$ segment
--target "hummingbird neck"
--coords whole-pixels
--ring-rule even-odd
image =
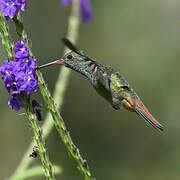
[[[69,64],[65,64],[66,67],[73,69],[73,70],[78,72],[80,73],[89,79],[90,81],[95,78],[97,70],[98,70],[97,64],[96,64],[92,61],[83,61],[83,62],[71,65]]]

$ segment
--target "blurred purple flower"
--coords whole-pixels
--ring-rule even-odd
[[[27,94],[38,91],[38,79],[35,72],[36,64],[36,60],[32,60],[29,56],[29,52],[26,46],[25,45],[25,41],[20,41],[22,42],[17,42],[15,45],[14,51],[15,51],[16,62],[7,60],[3,64],[0,68],[0,74],[2,74],[2,78],[7,89],[10,94],[11,92],[11,99],[8,103],[9,107],[10,107],[18,111],[22,105],[23,104],[20,99],[19,95],[21,92],[25,92]],[[16,105],[17,102],[17,107]]]
[[[20,9],[24,11],[26,7],[26,0],[0,0],[0,8],[3,14],[6,18],[13,18],[15,14],[16,15],[19,11]]]
[[[89,0],[79,0],[81,12],[81,17],[83,22],[87,22],[92,19],[93,11],[92,13],[92,8],[90,3]],[[70,5],[72,2],[72,0],[61,0],[61,3],[65,6]]]
[[[89,0],[80,0],[81,14],[83,22],[87,22],[92,19],[92,8],[90,3]]]
[[[71,4],[72,2],[72,0],[61,0],[61,3],[65,6],[67,6]]]
[[[21,10],[24,11],[25,11],[26,7],[26,0],[18,0],[20,7]]]

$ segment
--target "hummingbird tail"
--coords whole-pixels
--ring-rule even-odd
[[[137,114],[141,116],[144,120],[150,124],[153,128],[158,129],[162,131],[163,131],[163,126],[157,122],[157,120],[153,117],[153,118],[149,116],[153,116],[151,114],[150,115],[145,112],[141,109],[139,107],[135,106],[134,108]]]
[[[163,127],[152,115],[148,110],[143,104],[140,100],[136,99],[131,99],[131,101],[130,99],[128,103],[125,99],[125,101],[123,103],[126,108],[131,111],[134,111],[139,115],[154,128],[163,131]]]
[[[152,115],[148,110],[140,101],[136,100],[135,103],[134,108],[135,112],[139,115],[154,128],[163,131],[163,127]]]

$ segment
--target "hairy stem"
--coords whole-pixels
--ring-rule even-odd
[[[36,117],[29,99],[30,97],[26,95],[21,95],[21,97],[25,106],[25,111],[27,115],[31,125],[34,135],[35,140],[38,147],[39,154],[40,156],[41,162],[43,166],[45,174],[47,180],[53,180],[54,178],[52,171],[52,167],[48,157],[47,151],[45,147],[45,144],[42,138],[41,130],[36,119]],[[1,12],[0,13],[0,34],[2,39],[3,45],[4,45],[9,58],[10,60],[12,57],[13,52],[11,43],[8,36],[8,30],[7,25]]]
[[[54,176],[52,170],[52,166],[49,160],[48,154],[46,149],[44,141],[42,137],[42,132],[35,115],[34,111],[30,102],[30,99],[25,95],[24,95],[20,97],[23,101],[25,110],[29,120],[31,124],[31,126],[33,130],[35,140],[38,147],[39,157],[40,155],[41,162],[43,166],[45,174],[47,180],[53,180],[54,178]]]
[[[1,9],[0,12],[0,35],[2,39],[2,43],[4,46],[7,54],[10,59],[12,58],[13,50],[12,52],[12,47],[11,43],[9,39],[8,28],[5,20],[1,12]]]
[[[53,97],[56,103],[58,109],[62,106],[65,93],[69,81],[70,73],[71,72],[68,68],[62,67],[58,76],[57,81],[56,83]],[[68,26],[67,36],[75,45],[78,37],[79,25],[80,25],[79,18],[79,8],[78,4],[73,2],[71,13],[68,24]],[[15,172],[13,176],[27,169],[31,164],[34,160],[33,158],[28,158],[28,156],[31,152],[32,151],[32,147],[35,145],[35,141],[33,140],[30,144],[25,153]],[[50,112],[49,111],[46,117],[42,126],[43,132],[43,138],[45,139],[48,137],[54,126]],[[64,54],[68,52],[68,49],[66,48],[65,47]]]

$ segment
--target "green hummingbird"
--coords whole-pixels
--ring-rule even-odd
[[[142,102],[138,96],[125,79],[119,72],[115,70],[111,67],[89,57],[84,51],[80,50],[71,43],[68,39],[64,38],[63,41],[64,43],[71,51],[66,54],[60,59],[44,65],[42,65],[37,68],[38,70],[42,68],[54,65],[63,65],[66,67],[76,71],[80,73],[89,79],[91,84],[97,92],[111,104],[114,109],[118,110],[124,108],[130,111],[135,112],[139,115],[154,128],[163,131],[163,127],[151,114]]]

